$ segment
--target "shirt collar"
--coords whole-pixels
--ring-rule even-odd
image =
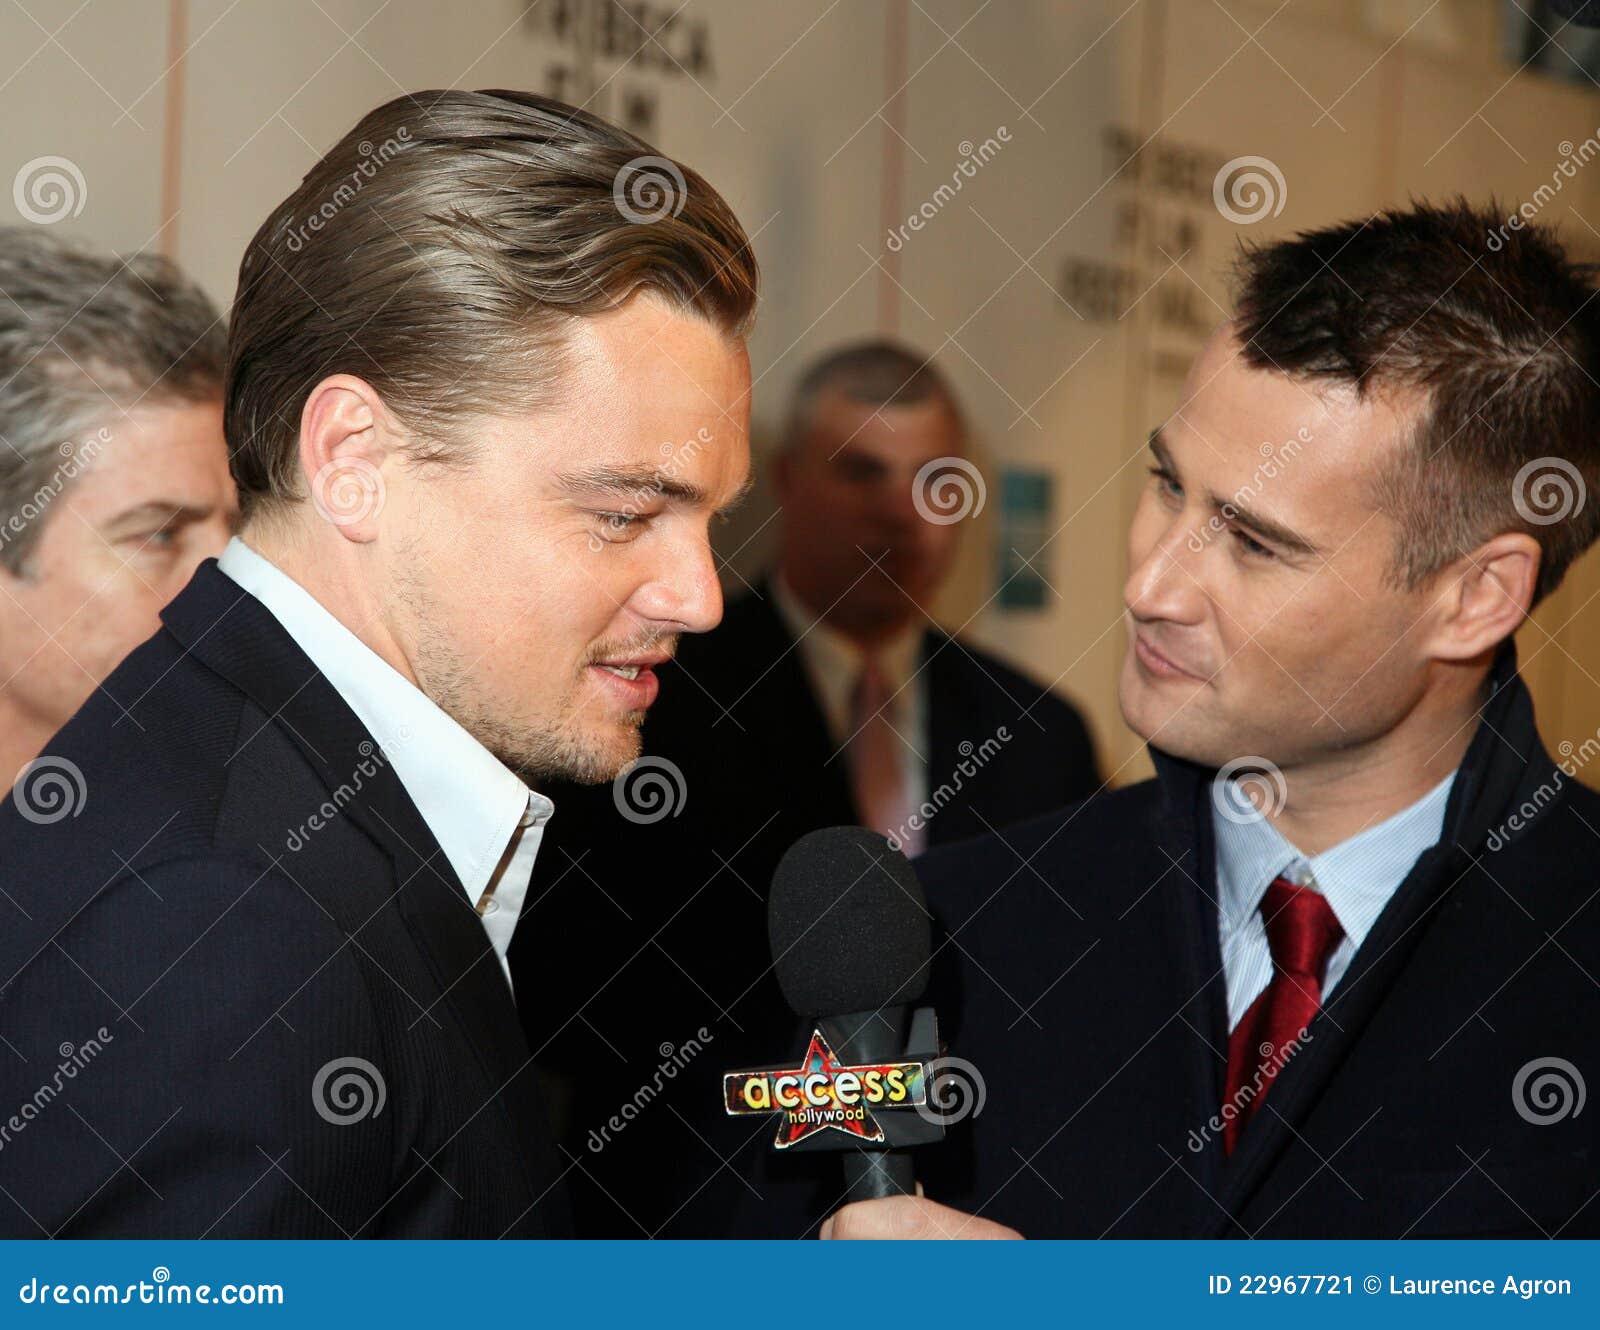
[[[850,735],[854,727],[851,717],[852,697],[866,655],[859,645],[818,617],[798,597],[779,570],[768,580],[773,604],[788,633],[795,640],[830,727],[837,739]],[[902,689],[916,674],[923,635],[915,624],[909,624],[903,631],[882,645],[875,653],[890,693],[903,697]]]
[[[1219,905],[1223,918],[1236,927],[1258,909],[1268,886],[1280,874],[1297,883],[1310,882],[1324,895],[1349,940],[1357,949],[1420,855],[1439,841],[1455,771],[1413,804],[1318,855],[1307,858],[1249,803],[1236,784],[1218,775],[1212,783],[1212,818],[1215,835]]]
[[[515,832],[522,826],[544,823],[555,810],[551,800],[533,791],[449,715],[375,653],[304,588],[236,536],[217,561],[220,569],[268,608],[371,733],[434,836],[473,905],[477,905]]]

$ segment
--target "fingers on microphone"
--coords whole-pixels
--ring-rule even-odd
[[[835,1240],[872,1239],[1015,1239],[1022,1235],[1001,1225],[919,1197],[900,1196],[856,1203],[843,1207],[824,1222],[819,1234],[820,1238]]]

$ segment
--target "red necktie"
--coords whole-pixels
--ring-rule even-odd
[[[1327,900],[1318,892],[1277,877],[1268,887],[1261,906],[1274,968],[1271,981],[1246,1012],[1230,1036],[1224,1106],[1231,1103],[1237,1111],[1224,1117],[1224,1147],[1230,1156],[1243,1129],[1261,1103],[1289,1056],[1296,1050],[1322,1002],[1322,983],[1328,960],[1344,933]]]

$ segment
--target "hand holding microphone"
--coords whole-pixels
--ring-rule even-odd
[[[1000,1224],[926,1199],[919,1192],[916,1196],[899,1196],[847,1204],[823,1222],[819,1236],[822,1240],[953,1240],[1017,1240],[1024,1236],[1015,1230]]]

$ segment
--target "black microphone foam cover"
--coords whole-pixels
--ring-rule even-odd
[[[768,908],[768,931],[777,978],[787,1001],[800,1017],[810,1018],[841,1015],[915,1003],[925,990],[931,947],[931,922],[923,891],[911,865],[878,834],[859,827],[838,826],[809,832],[790,847],[775,870]]]

